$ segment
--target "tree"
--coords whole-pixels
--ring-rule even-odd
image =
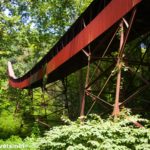
[[[20,118],[19,122],[22,129],[22,124],[28,125],[29,129],[30,127],[29,123],[31,123],[37,119],[33,117],[28,123],[28,119],[24,116],[32,116],[33,114],[32,109],[31,96],[28,95],[28,91],[24,90],[13,89],[8,86],[8,80],[6,68],[7,68],[7,61],[9,60],[12,62],[17,76],[21,76],[29,70],[50,50],[59,39],[67,30],[69,27],[76,19],[87,6],[91,1],[91,0],[86,1],[84,0],[79,1],[73,0],[58,1],[60,0],[43,1],[21,0],[16,0],[6,1],[2,0],[0,3],[0,62],[1,66],[0,71],[0,104],[1,102],[0,110],[0,114],[2,118],[5,110],[5,116],[7,113],[8,117],[11,114],[17,117],[19,113]],[[38,89],[38,92],[34,92],[34,105],[40,106],[42,98],[41,97],[42,93],[40,89]],[[26,132],[21,132],[28,135],[28,129],[23,128]],[[34,109],[36,116],[39,109]],[[45,115],[42,111],[40,115]],[[26,111],[29,114],[25,114]],[[17,129],[21,131],[21,129]],[[27,124],[24,123],[27,122]]]

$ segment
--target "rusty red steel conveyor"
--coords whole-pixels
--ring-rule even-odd
[[[16,78],[11,64],[12,63],[8,62],[8,67],[9,83],[12,87],[21,89],[28,88],[34,88],[42,86],[42,80],[45,74],[48,76],[47,84],[63,78],[81,68],[87,65],[87,61],[85,55],[84,57],[83,49],[88,50],[88,46],[90,45],[91,51],[95,49],[95,44],[98,41],[102,43],[108,40],[115,30],[118,24],[118,21],[123,17],[129,14],[134,7],[139,4],[136,19],[132,28],[139,31],[138,33],[134,33],[134,30],[129,38],[132,40],[136,38],[140,35],[150,31],[150,16],[147,15],[150,14],[149,5],[150,7],[150,1],[146,0],[140,1],[142,0],[94,0],[91,4],[86,10],[71,27],[52,49],[51,49],[47,55],[28,72],[23,76],[19,78]],[[102,53],[103,47],[102,45],[98,52],[99,56]],[[44,70],[46,66],[46,71]],[[56,51],[58,48],[58,52]]]

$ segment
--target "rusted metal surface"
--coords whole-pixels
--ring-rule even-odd
[[[120,31],[121,29],[120,33],[121,31],[120,36],[120,45],[118,53],[118,57],[116,66],[118,71],[117,75],[116,90],[116,91],[115,101],[113,114],[116,118],[119,114],[119,110],[120,112],[119,108],[119,104],[120,92],[121,80],[121,76],[122,62],[122,55],[120,54],[123,49],[122,49],[124,41],[124,33],[123,20],[120,25]]]
[[[53,82],[59,79],[63,78],[69,74],[79,69],[87,64],[86,62],[81,63],[79,60],[79,62],[72,61],[75,59],[79,59],[81,58],[77,56],[82,50],[82,49],[90,44],[99,37],[101,36],[109,29],[115,24],[125,15],[139,3],[142,1],[138,0],[134,0],[134,4],[132,0],[112,0],[114,1],[110,1],[106,7],[100,9],[100,12],[95,16],[97,17],[94,16],[92,21],[91,21],[87,23],[85,28],[84,26],[79,32],[75,34],[76,35],[70,39],[68,44],[62,44],[64,45],[54,57],[52,59],[52,52],[48,53],[35,67],[30,71],[22,77],[17,79],[13,78],[13,77],[10,71],[9,72],[10,79],[9,82],[12,87],[19,88],[33,88],[39,86],[41,86],[42,82],[42,79],[44,75],[44,66],[46,62],[47,64],[46,69],[46,73],[48,77],[48,82]],[[76,24],[76,26],[79,26],[80,22],[78,20]],[[86,11],[86,20],[88,17],[88,11]],[[63,39],[63,37],[60,41],[61,44]],[[65,36],[70,33],[68,31]],[[91,7],[94,9],[96,6]],[[57,44],[54,46],[57,47]],[[48,59],[48,62],[45,61]]]
[[[86,95],[84,95],[83,100],[85,104],[85,96],[89,96],[91,97],[93,101],[87,113],[88,115],[92,110],[92,109],[98,100],[100,101],[102,105],[104,104],[108,106],[112,106],[112,107],[108,109],[112,109],[113,107],[113,111],[112,115],[116,117],[119,115],[120,109],[119,107],[131,99],[135,96],[140,92],[145,89],[145,85],[144,88],[142,87],[126,99],[121,103],[120,101],[121,89],[121,81],[122,83],[121,71],[125,60],[124,59],[125,54],[124,53],[125,49],[125,45],[127,42],[129,35],[130,31],[131,33],[131,28],[133,24],[133,21],[135,17],[136,12],[136,8],[135,7],[132,11],[129,21],[129,24],[123,17],[119,26],[120,29],[115,31],[114,34],[108,43],[108,45],[102,55],[102,57],[96,57],[100,60],[93,74],[96,75],[97,70],[100,68],[100,72],[101,71],[103,72],[99,75],[91,82],[88,81],[88,85],[86,81],[85,91]],[[100,88],[100,93],[99,91],[97,95],[93,93],[92,92],[92,85],[99,79],[100,79],[101,74],[105,74],[109,71],[108,70],[107,68],[104,72],[99,66],[101,63],[101,59],[106,58],[105,62],[106,60],[107,62],[107,56],[104,55],[107,53],[107,49],[110,47],[113,40],[115,36],[117,36],[118,33],[116,32],[119,32],[120,45],[118,49],[118,56],[119,57],[115,58],[116,64],[115,68],[114,66],[113,68],[106,80]],[[112,76],[117,76],[116,86],[115,97],[115,101],[114,105],[110,104],[108,101],[101,98],[101,95]],[[140,79],[146,84],[147,84],[146,87],[149,86],[149,81],[145,80],[143,77],[139,76]],[[87,75],[89,80],[89,71],[90,69],[89,65],[89,61],[88,60]],[[84,112],[84,106],[81,110],[81,112]],[[135,122],[137,123],[133,122],[138,126],[139,126],[139,123]],[[131,70],[129,66],[128,65],[128,69]],[[86,55],[87,57],[90,55]],[[91,57],[95,58],[92,56],[91,56]],[[113,60],[112,63],[114,63]],[[84,114],[82,113],[81,113],[82,115]],[[93,78],[93,75],[92,76]],[[89,89],[91,90],[88,90]]]
[[[123,58],[124,48],[128,38],[133,22],[133,21],[135,17],[136,9],[134,8],[129,24],[129,26],[127,30],[126,35],[123,34],[125,34],[124,31],[124,25],[123,27],[124,23],[123,25],[124,22],[121,22],[120,29],[121,29],[120,38],[120,45],[118,55],[117,66],[116,64],[118,71],[117,77],[116,90],[115,103],[113,113],[113,114],[116,118],[119,114],[119,101],[120,95],[121,79],[121,74],[122,64]]]
[[[115,23],[128,12],[138,3],[141,1],[135,1],[134,6],[131,0],[126,1],[118,0],[114,0],[109,3],[101,13],[96,16],[96,18],[91,21],[76,37],[59,52],[49,63],[48,61],[47,69],[46,73],[49,74],[56,70],[59,67],[68,60],[75,55],[82,49],[92,42],[95,39],[102,34]]]
[[[126,106],[128,102],[132,103],[132,100],[136,100],[137,95],[141,93],[150,86],[150,82],[148,78],[144,78],[143,74],[138,74],[138,70],[141,68],[150,66],[149,61],[145,61],[145,54],[148,58],[147,52],[149,48],[146,50],[139,60],[132,59],[133,56],[132,51],[133,49],[126,53],[125,48],[126,44],[137,38],[141,35],[141,39],[148,37],[150,30],[150,16],[146,15],[150,13],[148,5],[150,6],[150,0],[106,0],[107,4],[103,7],[98,7],[98,4],[104,4],[104,0],[95,0],[83,14],[79,18],[69,30],[42,60],[38,63],[26,74],[20,78],[16,77],[10,62],[8,62],[8,67],[9,83],[11,87],[22,89],[27,88],[32,90],[37,87],[41,87],[43,91],[42,99],[43,101],[42,106],[45,110],[45,116],[47,116],[47,112],[46,107],[48,106],[43,93],[50,95],[55,95],[48,98],[52,99],[56,99],[63,94],[65,98],[63,108],[57,111],[67,110],[69,115],[69,107],[67,95],[67,83],[65,79],[68,75],[85,66],[87,66],[87,72],[85,82],[85,87],[83,86],[83,94],[80,106],[80,116],[88,115],[92,111],[94,106],[98,104],[103,113],[107,111],[112,112],[112,115],[116,117],[119,115],[120,109],[122,106]],[[58,94],[55,89],[46,87],[45,84],[50,83],[53,88],[55,83],[57,86],[57,80],[61,80],[65,90]],[[139,84],[135,85],[133,90],[129,87],[134,83],[135,78],[140,80]],[[128,74],[131,76],[131,83],[126,82],[127,86],[122,80],[126,80],[126,74],[129,80]],[[137,126],[142,127],[138,122],[131,121]],[[47,83],[43,82],[46,75]],[[125,72],[123,67],[129,68]],[[113,52],[117,52],[117,55],[113,55]],[[86,104],[90,105],[88,110]],[[142,40],[138,41],[141,45]],[[93,100],[88,103],[87,100]],[[88,15],[92,13],[92,17]],[[80,120],[84,120],[83,116]],[[100,9],[97,12],[96,8]]]

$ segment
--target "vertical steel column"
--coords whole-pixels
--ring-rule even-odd
[[[122,61],[124,49],[125,45],[127,41],[127,39],[129,35],[133,22],[133,21],[135,17],[136,12],[136,8],[133,9],[133,10],[129,24],[129,26],[126,32],[126,34],[124,37],[124,30],[123,25],[124,21],[126,25],[126,22],[123,20],[120,25],[121,29],[120,41],[119,54],[118,52],[117,66],[118,72],[117,76],[116,89],[116,93],[115,100],[114,109],[112,115],[114,115],[114,117],[117,117],[119,114],[119,104],[120,92],[121,76]]]
[[[116,64],[118,72],[117,75],[116,89],[115,102],[114,107],[113,114],[115,117],[119,115],[119,110],[120,112],[119,108],[119,104],[120,92],[121,79],[121,75],[122,61],[122,55],[120,55],[121,50],[123,45],[124,38],[124,34],[123,21],[122,21],[120,25],[120,45],[118,53],[117,64],[117,66]]]
[[[80,115],[81,117],[84,116],[85,112],[84,111],[85,107],[85,103],[86,89],[87,85],[88,87],[89,80],[90,66],[91,56],[91,52],[88,53],[88,54],[84,51],[88,58],[88,62],[87,71],[85,85],[85,87],[82,99],[81,106],[81,110]]]
[[[43,87],[41,87],[42,94],[41,97],[44,104],[45,118],[47,115],[47,110],[45,104],[46,104],[45,95],[45,88]]]

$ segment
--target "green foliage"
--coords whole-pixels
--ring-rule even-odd
[[[28,95],[28,91],[24,90],[23,91],[16,89],[11,88],[8,86],[7,65],[7,61],[11,61],[14,67],[16,76],[21,76],[33,67],[50,49],[84,10],[89,4],[91,0],[86,1],[84,0],[78,1],[74,0],[64,1],[57,0],[45,1],[19,0],[8,1],[2,0],[0,2],[0,65],[1,63],[0,72],[0,123],[0,138],[7,138],[14,134],[14,135],[18,134],[22,137],[29,135],[33,132],[38,135],[39,133],[38,129],[33,125],[38,115],[43,116],[45,115],[44,109],[41,105],[41,97],[42,93],[39,88],[38,91],[34,93],[34,102],[31,101],[31,96]],[[49,111],[47,113],[49,114],[58,108],[53,107],[49,107]],[[60,118],[55,115],[48,117],[48,119],[53,117],[55,121],[55,119]],[[47,78],[45,75],[43,82],[44,87],[45,86]],[[50,122],[50,124],[55,124],[57,123]],[[52,104],[54,102],[49,102]]]
[[[38,124],[35,122],[33,127],[32,128],[32,135],[38,137],[40,136],[40,132]]]
[[[0,140],[0,145],[20,145],[24,147],[23,149],[32,150],[40,149],[43,150],[100,150],[150,150],[150,123],[148,120],[140,118],[137,114],[137,116],[130,115],[130,111],[123,109],[123,110],[118,118],[114,120],[114,118],[110,117],[107,119],[103,119],[97,115],[91,114],[87,117],[85,117],[85,121],[83,123],[79,118],[77,121],[73,122],[64,117],[63,118],[68,125],[65,125],[54,127],[49,131],[46,132],[44,137],[38,138],[35,133],[30,137],[23,139],[17,136],[12,136],[8,139],[4,141],[5,140]],[[143,128],[139,128],[130,121],[140,121],[144,126]],[[36,123],[32,130],[37,131]],[[22,148],[17,148],[20,149]]]
[[[21,120],[19,116],[15,118],[12,113],[9,113],[8,111],[4,111],[1,113],[0,122],[0,132],[1,130],[0,135],[0,137],[4,138],[2,139],[8,138],[12,135],[18,134],[21,122]]]
[[[50,49],[65,32],[69,27],[85,9],[89,5],[92,0],[49,0],[51,1],[16,0],[8,1],[2,0],[0,2],[0,65],[1,63],[0,72],[0,138],[8,138],[12,135],[19,135],[23,138],[32,134],[32,138],[27,138],[22,142],[31,145],[35,142],[37,136],[41,135],[41,127],[44,131],[46,126],[34,124],[36,120],[40,115],[43,120],[41,121],[59,119],[62,111],[46,117],[46,113],[49,114],[59,109],[59,107],[53,107],[52,105],[55,104],[63,105],[62,99],[64,99],[64,95],[59,97],[59,100],[55,98],[54,101],[50,101],[54,98],[50,95],[45,98],[51,106],[47,107],[41,104],[43,101],[41,90],[34,91],[34,99],[32,100],[27,91],[10,88],[8,86],[8,79],[6,73],[7,63],[8,59],[14,63],[16,76],[20,76],[32,68]],[[68,120],[65,122],[70,126],[63,126],[57,127],[47,133],[46,137],[40,139],[40,147],[44,149],[50,147],[53,149],[88,149],[87,147],[94,149],[132,149],[148,149],[149,145],[146,143],[149,138],[147,132],[150,128],[139,129],[132,127],[131,123],[128,119],[118,121],[114,123],[111,119],[107,121],[100,118],[94,115],[95,116],[89,116],[90,120],[87,120],[84,124],[80,122],[80,119],[75,123]],[[78,77],[78,72],[73,74],[69,78],[67,95],[68,101],[68,112],[70,118],[75,119],[79,114],[80,102],[83,92],[86,68]],[[126,46],[126,54],[129,60],[140,60],[144,55],[143,62],[149,62],[149,51],[145,56],[145,53],[148,48],[150,38],[144,41],[144,47],[140,47],[140,49],[136,50],[137,45],[141,42],[141,37],[130,44]],[[127,65],[122,63],[125,76],[123,86],[126,85],[123,89],[127,89],[126,96],[139,86],[142,81],[128,77],[127,71],[129,69]],[[107,92],[114,93],[115,85],[112,79],[108,89],[101,97],[112,103],[115,101],[113,95]],[[149,95],[149,90],[141,94],[133,105],[134,107],[138,106],[149,109],[148,105],[141,100],[146,99]],[[134,70],[141,74],[145,79],[149,80],[149,68],[135,66]],[[100,89],[105,82],[107,74],[106,76],[99,81],[98,81],[95,89]],[[101,66],[102,70],[108,67],[109,63],[107,62],[101,62]],[[9,139],[11,143],[20,142],[17,137]],[[98,104],[97,108],[97,112],[104,111]],[[91,104],[87,99],[86,104],[86,110]],[[59,123],[48,121],[47,124],[54,125]],[[43,80],[43,85],[45,86],[47,79],[46,75]],[[115,57],[119,54],[113,51],[112,56]],[[117,73],[117,68],[115,68],[112,73]],[[130,87],[130,81],[134,83]],[[135,116],[132,120],[138,120]],[[141,137],[139,143],[137,137]],[[46,120],[42,118],[45,115]],[[49,134],[54,134],[54,137],[53,137]],[[117,36],[121,36],[119,32]],[[121,118],[125,118],[123,114]],[[15,106],[19,103],[18,107]],[[129,140],[131,137],[131,143]]]
[[[0,149],[11,150],[9,149],[18,150],[23,150],[21,149],[26,150],[35,150],[37,149],[35,144],[36,138],[37,137],[31,136],[33,137],[28,137],[25,139],[24,140],[22,139],[18,136],[11,136],[9,139],[5,140],[0,140]]]
[[[45,137],[38,139],[39,149],[46,150],[50,149],[51,150],[84,150],[89,150],[93,149],[98,150],[131,150],[129,149],[135,150],[133,149],[138,150],[143,149],[148,150],[150,147],[150,128],[146,126],[143,128],[137,128],[132,122],[125,118],[125,114],[115,122],[112,118],[110,118],[106,120],[101,119],[99,116],[95,115],[90,115],[86,120],[84,123],[79,121],[73,122],[72,121],[70,125],[58,126],[60,127],[55,127],[51,130],[47,132],[46,131]],[[129,119],[136,121],[140,120],[140,118],[136,116],[130,116],[131,118]],[[148,121],[144,121],[149,125],[150,125]]]

